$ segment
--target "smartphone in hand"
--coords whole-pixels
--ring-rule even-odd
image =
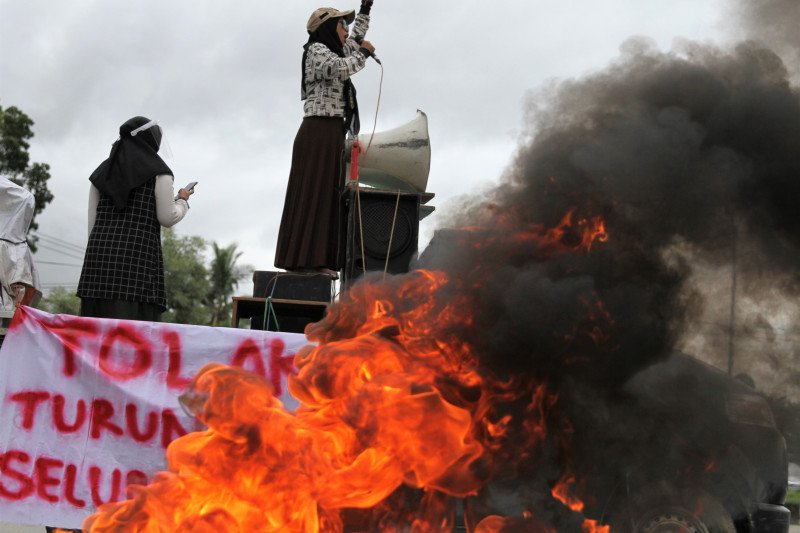
[[[188,191],[192,191],[198,182],[197,181],[193,181],[188,184],[183,188],[187,190]],[[175,201],[179,200],[181,196],[177,195],[175,197]]]

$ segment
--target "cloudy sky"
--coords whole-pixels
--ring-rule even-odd
[[[39,218],[41,234],[75,250],[85,246],[88,175],[106,157],[120,124],[135,114],[155,118],[163,125],[174,156],[168,160],[178,184],[199,180],[189,214],[175,229],[181,235],[200,235],[223,246],[235,242],[244,253],[242,261],[260,270],[271,269],[294,136],[303,114],[299,94],[299,66],[307,18],[319,4],[305,0],[274,1],[85,0],[0,0],[0,105],[19,107],[35,121],[31,160],[51,164],[50,188],[56,197]],[[721,0],[571,0],[498,0],[480,3],[472,0],[375,0],[369,36],[383,62],[384,72],[372,61],[356,76],[363,132],[372,130],[378,96],[377,131],[394,128],[413,118],[418,108],[428,114],[433,162],[428,189],[435,194],[436,213],[422,222],[423,245],[461,194],[478,193],[499,179],[525,131],[525,107],[535,95],[553,84],[599,70],[618,57],[621,44],[634,35],[648,37],[663,51],[686,39],[724,45],[740,37],[730,24],[730,6]],[[57,246],[38,253],[43,284],[76,287],[81,261]],[[252,286],[243,284],[239,292],[248,293]],[[356,2],[335,7],[357,8]]]

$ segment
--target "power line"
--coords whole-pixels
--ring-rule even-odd
[[[76,252],[83,253],[85,252],[85,246],[82,246],[71,243],[59,238],[51,236],[47,234],[37,231],[36,236],[55,245],[58,245],[68,249],[71,249]]]
[[[85,256],[79,255],[73,251],[65,251],[51,246],[44,243],[39,243],[38,246],[44,249],[58,253],[63,255],[72,259],[83,260]]]
[[[57,247],[71,253],[84,254],[85,252],[85,248],[79,248],[74,245],[56,240],[52,239],[40,239],[39,242],[47,245]]]

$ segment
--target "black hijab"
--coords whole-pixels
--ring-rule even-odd
[[[130,136],[133,130],[150,122],[148,118],[137,116],[126,121],[119,129],[120,138],[113,144],[109,157],[98,166],[89,178],[92,183],[102,194],[110,196],[119,210],[126,206],[130,192],[158,175],[164,174],[173,175],[172,171],[157,153],[161,142],[161,131],[157,125],[138,132],[136,136]]]
[[[337,27],[340,23],[341,17],[326,20],[318,29],[309,34],[308,42],[304,46],[304,51],[301,63],[301,99],[306,100],[306,76],[305,68],[309,46],[313,43],[320,43],[324,45],[340,57],[345,57],[344,49],[337,32]],[[355,88],[349,77],[344,83],[343,94],[345,106],[344,132],[350,131],[354,137],[359,134],[360,122]]]

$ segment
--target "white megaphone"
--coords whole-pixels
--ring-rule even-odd
[[[427,117],[424,112],[417,110],[416,117],[409,122],[391,130],[372,134],[361,134],[357,138],[361,146],[361,151],[358,161],[358,180],[361,185],[372,188],[417,193],[425,193],[430,170],[431,153]],[[349,139],[346,152],[349,156],[353,141]],[[350,162],[348,162],[347,176],[350,176]]]

